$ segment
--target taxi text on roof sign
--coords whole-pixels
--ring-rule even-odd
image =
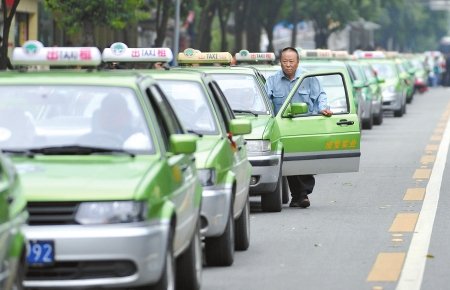
[[[259,62],[266,61],[264,62],[271,61],[275,61],[275,55],[274,53],[262,52],[252,52],[252,53],[247,50],[241,50],[240,52],[235,54],[235,57],[236,61],[246,61]]]
[[[364,51],[358,50],[353,53],[356,57],[361,58],[386,58],[386,55],[381,51]]]
[[[25,42],[23,46],[14,48],[11,60],[12,65],[41,65],[64,66],[70,65],[79,66],[98,66],[101,62],[101,55],[99,49],[96,47],[44,47],[42,43],[33,40]]]
[[[191,48],[187,48],[183,52],[178,54],[177,61],[181,64],[210,64],[215,63],[230,64],[232,59],[231,53],[227,52],[202,52],[195,50]]]
[[[348,52],[344,50],[339,50],[341,51],[332,51],[332,54],[333,58],[340,59],[350,59],[350,56]]]
[[[332,52],[331,50],[325,49],[301,49],[297,48],[300,58],[331,58],[333,57]]]
[[[173,58],[173,54],[170,48],[129,48],[125,43],[117,42],[112,44],[110,48],[105,48],[102,54],[102,58],[104,62],[170,62]]]

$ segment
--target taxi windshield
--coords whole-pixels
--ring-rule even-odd
[[[372,66],[377,73],[377,77],[378,76],[384,79],[388,79],[397,78],[397,76],[394,65],[393,64],[385,63],[374,63]]]
[[[181,80],[158,80],[159,84],[168,98],[170,103],[174,109],[183,126],[188,130],[196,133],[209,135],[218,134],[218,129],[211,106],[208,101],[208,97],[202,88],[200,83],[191,81]]]
[[[110,149],[115,152],[123,150],[137,154],[145,154],[152,153],[154,148],[144,116],[132,89],[120,87],[88,86],[73,86],[29,85],[27,86],[0,86],[0,148],[4,150],[32,150],[47,148],[84,148]]]
[[[233,111],[249,111],[256,114],[270,114],[270,111],[266,103],[262,92],[255,78],[251,75],[239,74],[212,74],[213,78],[216,80],[224,94],[229,104]]]

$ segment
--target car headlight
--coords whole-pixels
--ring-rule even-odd
[[[76,213],[75,219],[78,223],[86,225],[89,224],[108,224],[127,223],[143,221],[146,217],[146,207],[143,202],[127,201],[114,201],[112,202],[85,202],[81,203]]]
[[[215,184],[216,182],[216,173],[214,169],[199,169],[198,171],[197,169],[198,177],[202,186],[211,186]]]
[[[268,140],[247,140],[246,147],[248,152],[267,152],[271,150],[271,142]]]

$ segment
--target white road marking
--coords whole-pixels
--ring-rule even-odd
[[[429,181],[426,188],[426,193],[409,249],[407,255],[401,275],[397,285],[396,290],[420,290],[423,278],[433,227],[438,205],[442,180],[446,162],[450,141],[450,120],[448,120],[444,134],[438,150],[436,158]]]

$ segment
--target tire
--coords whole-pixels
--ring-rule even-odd
[[[282,202],[283,204],[287,204],[289,201],[290,192],[287,177],[283,177],[282,180]]]
[[[267,212],[280,212],[282,209],[282,177],[280,173],[276,188],[273,192],[264,194],[261,195],[261,203],[262,211]]]
[[[247,200],[241,214],[237,220],[235,222],[235,250],[239,251],[243,251],[247,250],[250,244],[250,205],[249,198],[247,195]]]
[[[375,116],[374,117],[374,124],[377,125],[381,125],[383,121],[383,111],[381,107],[377,115]]]
[[[235,240],[234,220],[233,215],[233,211],[231,208],[228,216],[228,220],[224,231],[221,236],[217,237],[211,237],[205,239],[205,261],[208,266],[228,266],[232,265],[234,260]]]
[[[373,125],[373,119],[372,106],[370,106],[369,118],[364,120],[362,120],[362,128],[364,129],[368,129],[368,130],[372,129]]]
[[[190,243],[188,247],[182,255],[177,259],[176,264],[176,289],[191,290],[199,290],[201,286],[202,266],[202,250],[200,236],[200,228],[198,223]]]
[[[403,114],[406,114],[407,110],[406,106],[407,108],[406,104],[404,104],[403,109]]]
[[[404,108],[402,107],[399,109],[394,111],[394,117],[402,117],[403,115]]]

